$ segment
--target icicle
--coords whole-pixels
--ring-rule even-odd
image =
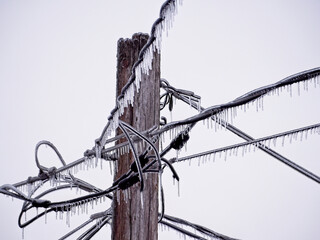
[[[289,87],[290,97],[292,97],[292,84],[290,84]]]
[[[259,110],[259,107],[258,100],[254,100],[256,107],[256,112],[260,111]]]
[[[84,202],[84,210],[87,215],[88,213],[88,202],[86,199]]]
[[[124,196],[124,200],[126,204],[128,202],[127,193],[127,189],[124,189],[126,190],[122,190],[124,191],[122,192]]]
[[[143,193],[141,190],[140,195],[141,206],[142,210],[144,207],[144,201],[143,197]]]
[[[177,181],[178,193],[178,197],[180,197],[180,183],[181,182]]]
[[[112,167],[112,161],[109,161],[110,174],[112,175],[113,173],[112,174],[112,169],[113,165]]]
[[[23,240],[25,236],[24,229],[25,228],[22,228],[22,238]]]
[[[141,77],[141,64],[140,64],[136,67],[135,71],[136,79],[135,78],[135,83],[137,90],[138,91],[140,87]]]
[[[300,134],[300,141],[304,140],[303,139],[303,131],[301,131]]]
[[[254,143],[252,144],[253,146],[253,151],[254,153],[259,145],[258,143]]]
[[[207,118],[206,121],[207,124],[206,125],[208,130],[210,127],[210,118]]]
[[[306,86],[306,90],[308,93],[309,84],[309,80],[307,80],[306,82],[305,80]]]
[[[268,139],[268,143],[267,144],[268,148],[270,148],[271,139]]]
[[[68,207],[66,214],[66,223],[69,228],[70,226],[70,210]]]
[[[245,147],[244,146],[240,147],[242,148],[242,158],[244,156],[245,152]]]
[[[297,131],[296,133],[293,134],[293,137],[295,141],[297,141],[298,135]]]
[[[290,140],[289,141],[291,145],[292,142],[293,134],[290,134]]]
[[[94,207],[94,204],[93,199],[89,199],[89,202],[91,206],[92,211]]]
[[[276,144],[277,138],[273,138],[273,146],[276,147]]]
[[[215,132],[217,132],[217,116],[215,115],[213,115],[213,119],[215,123],[214,129],[215,127]]]
[[[239,155],[238,154],[238,147],[236,147],[235,152],[235,156]]]
[[[118,205],[120,204],[120,190],[116,190],[116,197]]]
[[[306,130],[305,133],[305,140],[307,140],[308,134],[308,130]]]
[[[253,144],[249,144],[248,147],[248,152],[251,152],[251,148]]]

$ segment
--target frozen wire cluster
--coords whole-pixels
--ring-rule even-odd
[[[319,78],[320,68],[298,73],[286,79],[286,85],[283,80],[275,84],[260,88],[238,98],[230,103],[218,105],[204,109],[200,104],[200,97],[190,91],[174,88],[166,80],[162,80],[161,86],[167,92],[160,97],[164,100],[161,105],[163,109],[167,104],[171,111],[173,98],[180,100],[200,111],[197,115],[181,121],[167,123],[166,119],[160,129],[153,128],[140,133],[127,124],[120,121],[118,123],[124,134],[118,136],[108,140],[109,143],[124,137],[128,140],[121,144],[108,148],[104,148],[101,152],[101,158],[97,157],[95,150],[89,150],[85,152],[85,156],[69,164],[66,163],[56,147],[50,141],[41,141],[36,145],[35,154],[35,159],[39,172],[38,176],[30,177],[26,180],[13,185],[4,185],[0,187],[0,192],[7,195],[24,201],[19,218],[19,227],[24,228],[36,220],[54,211],[61,220],[65,214],[66,222],[69,226],[71,215],[88,213],[88,208],[113,198],[114,194],[124,194],[129,198],[127,189],[140,182],[141,191],[143,191],[144,173],[151,172],[158,173],[160,178],[161,210],[159,214],[159,224],[172,228],[184,235],[199,239],[207,239],[182,228],[175,224],[185,224],[208,237],[216,239],[230,239],[222,235],[213,235],[213,230],[206,230],[202,227],[176,218],[166,216],[164,212],[165,207],[163,187],[161,182],[163,170],[167,167],[171,170],[174,179],[179,181],[179,177],[172,164],[183,161],[195,159],[205,162],[215,157],[217,153],[223,153],[225,158],[232,154],[237,155],[239,149],[242,149],[242,154],[257,148],[262,150],[320,184],[319,177],[270,149],[270,145],[275,145],[278,138],[282,140],[282,146],[285,141],[302,140],[309,134],[320,134],[320,123],[265,137],[258,139],[254,139],[245,133],[231,125],[220,113],[230,107],[238,107],[242,104],[247,104],[254,101],[264,95],[290,84],[301,82],[305,84],[313,80],[315,86],[319,85]],[[168,160],[164,157],[169,151],[174,150],[178,151],[182,149],[190,138],[189,133],[197,122],[206,119],[208,126],[220,125],[246,140],[246,142],[183,157]],[[73,174],[80,170],[95,168],[102,165],[103,160],[112,164],[117,162],[117,157],[130,151],[133,152],[135,161],[128,172],[115,181],[111,186],[103,190],[96,187],[89,183],[77,178]],[[106,211],[92,215],[89,220],[61,238],[65,239],[96,220],[95,224],[81,235],[79,239],[90,239],[103,226],[111,223],[112,215],[111,207]],[[56,154],[62,165],[60,168],[42,166],[38,157],[38,149],[43,145],[50,147]],[[52,192],[70,188],[82,189],[87,194],[69,200],[54,202],[46,199],[46,195]],[[159,140],[163,143],[162,138],[169,130],[171,142],[160,152],[152,145]],[[44,210],[27,221],[26,213],[35,208]],[[142,154],[137,152],[136,144],[142,141],[146,142],[148,146]],[[35,195],[48,181],[50,188]],[[147,153],[153,149],[154,155],[147,157]]]
[[[103,149],[100,159],[93,150],[87,151],[84,157],[67,165],[57,148],[50,141],[41,141],[36,145],[35,154],[36,165],[39,169],[39,175],[13,185],[4,185],[0,187],[0,192],[7,195],[24,201],[19,218],[19,227],[24,228],[41,217],[53,211],[61,220],[66,215],[66,223],[70,225],[70,216],[81,213],[88,213],[88,208],[113,198],[114,194],[125,194],[129,198],[127,189],[140,182],[141,191],[143,191],[144,173],[151,172],[158,173],[160,178],[161,204],[161,211],[159,215],[159,223],[176,230],[182,234],[199,239],[205,239],[174,224],[177,220],[180,224],[186,224],[205,234],[216,239],[229,239],[209,234],[213,232],[206,232],[203,227],[170,217],[165,215],[164,193],[161,181],[163,171],[167,166],[171,170],[174,179],[179,181],[179,177],[172,164],[183,161],[195,159],[204,162],[214,159],[217,153],[223,153],[225,158],[232,154],[237,155],[240,148],[243,154],[257,147],[320,184],[319,177],[294,163],[270,149],[270,145],[276,145],[277,139],[281,139],[283,146],[285,141],[302,140],[309,134],[320,134],[320,123],[257,139],[254,139],[245,133],[226,122],[226,118],[222,118],[218,111],[210,115],[200,104],[200,97],[192,92],[172,87],[166,80],[162,80],[161,85],[167,92],[161,96],[163,109],[167,104],[172,111],[172,98],[176,98],[190,105],[199,111],[197,115],[181,121],[168,123],[165,121],[160,129],[152,128],[144,132],[140,133],[124,122],[119,121],[119,127],[123,130],[123,134],[108,140],[109,143],[125,137],[128,141],[113,147]],[[222,126],[243,138],[247,141],[245,142],[183,157],[166,160],[165,155],[172,150],[180,151],[190,138],[189,133],[198,121],[207,119],[209,127],[217,124]],[[103,160],[115,164],[117,157],[130,151],[133,153],[135,161],[128,172],[115,181],[110,187],[104,190],[98,188],[89,183],[77,178],[73,174],[80,170],[95,168],[102,165]],[[111,222],[112,212],[110,208],[106,211],[92,215],[89,220],[60,239],[65,239],[95,220],[97,221],[90,229],[82,234],[80,239],[90,239],[102,226]],[[49,146],[56,154],[62,165],[60,168],[42,166],[38,158],[38,151],[41,145]],[[59,202],[52,202],[45,198],[50,192],[74,188],[85,191],[86,195]],[[315,86],[319,85],[319,69],[293,75],[302,82],[315,81]],[[251,95],[256,96],[243,104],[255,100],[270,91],[275,91],[283,81],[253,91],[248,94],[242,95],[246,98]],[[160,140],[162,142],[163,135],[169,131],[171,142],[160,152],[155,148],[154,143]],[[149,145],[141,155],[136,150],[136,144],[144,140]],[[34,208],[42,208],[42,212],[27,220],[26,213]],[[50,188],[34,196],[48,181]],[[155,155],[147,157],[147,153],[152,149]],[[292,84],[291,76],[287,82],[287,84]],[[242,97],[235,100],[243,103]],[[312,75],[306,76],[311,71]],[[224,104],[217,106],[229,106]],[[214,106],[207,109],[215,109]]]

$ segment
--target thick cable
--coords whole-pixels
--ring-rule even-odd
[[[145,141],[146,141],[153,150],[156,156],[156,158],[158,162],[159,165],[158,166],[159,171],[161,168],[161,158],[157,149],[153,143],[147,138],[134,129],[134,128],[127,124],[123,122],[121,123],[125,126]]]

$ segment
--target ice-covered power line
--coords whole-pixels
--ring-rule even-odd
[[[237,108],[244,105],[244,109],[250,103],[256,103],[258,107],[263,108],[263,97],[268,94],[269,95],[278,94],[278,89],[288,87],[290,92],[290,86],[293,84],[298,84],[303,83],[306,89],[309,83],[313,81],[315,87],[320,85],[320,67],[308,70],[290,76],[273,84],[268,85],[254,90],[247,93],[229,102],[224,104],[216,105],[209,107],[200,112],[200,113],[188,118],[181,120],[172,122],[167,124],[168,125],[163,126],[161,130],[155,131],[155,133],[160,133],[171,129],[177,126],[185,125],[203,120],[211,117],[216,115],[217,120],[220,119],[227,125],[228,123],[228,119],[232,119],[236,114]],[[163,86],[164,88],[170,91],[170,87]]]
[[[314,86],[317,87],[320,83],[320,67],[297,73],[287,77],[273,84],[267,85],[251,91],[227,103],[222,104],[209,107],[205,109],[201,109],[201,104],[200,97],[194,94],[193,92],[174,88],[168,84],[162,84],[162,87],[173,94],[180,97],[184,96],[189,99],[189,105],[195,104],[200,113],[186,119],[169,123],[165,125],[160,129],[149,132],[150,136],[158,135],[175,128],[189,124],[203,120],[211,117],[215,118],[216,122],[220,125],[228,126],[234,117],[236,117],[237,113],[239,107],[244,106],[244,110],[248,107],[250,103],[256,104],[257,109],[263,108],[263,97],[266,95],[280,94],[281,89],[286,88],[290,91],[292,91],[291,85],[297,84],[299,90],[301,82],[307,91],[309,83],[313,82]],[[123,143],[121,145],[104,150],[102,150],[102,154],[126,145],[129,143]],[[114,141],[120,138],[118,135],[117,137],[109,139],[108,142]],[[94,154],[93,151],[89,150],[87,156]]]
[[[27,196],[10,186],[4,186],[0,189],[2,193],[25,200],[33,207],[43,207],[48,210],[41,213],[27,222],[27,225],[40,217],[45,215],[50,212],[66,212],[67,216],[73,212],[78,208],[82,208],[81,212],[86,211],[87,206],[93,202],[103,198],[109,193],[115,191],[118,187],[123,190],[140,181],[139,180],[137,173],[131,176],[127,176],[116,184],[105,190],[97,190],[95,193],[80,197],[60,202],[51,202],[47,200],[32,198],[29,193]],[[279,137],[288,136],[294,138],[298,137],[294,134],[300,133],[302,136],[310,131],[311,133],[318,132],[320,124],[310,126],[278,134],[260,139],[252,140],[251,141],[233,146],[226,147],[221,149],[189,156],[189,157],[177,159],[171,162],[175,162],[208,155],[223,151],[227,152],[229,150],[252,145],[262,147],[268,145],[265,141],[270,141]],[[54,169],[54,172],[49,170],[53,168],[45,168],[36,161],[38,166],[43,173],[38,178],[39,181],[47,181],[50,179],[57,183],[58,182],[64,182],[68,180],[73,184],[78,182],[71,176],[65,176],[62,174],[62,170],[68,170],[72,165],[66,166],[63,160],[62,162],[64,166],[59,169]],[[97,167],[96,159],[93,156],[89,157],[85,157],[93,167]],[[192,127],[192,125],[199,121],[195,121],[182,132],[185,136]],[[150,171],[147,169],[157,162],[155,160],[144,168],[144,171]],[[37,179],[37,177],[27,179],[27,184],[34,183],[33,180]],[[38,147],[42,144],[48,144],[48,142],[42,141],[36,146],[36,152],[37,153]],[[151,134],[158,135],[157,130],[149,133]],[[170,146],[181,145],[176,143],[172,144],[170,142]],[[187,91],[180,91],[180,95],[182,92],[187,95]],[[97,229],[98,228],[92,228],[93,233]],[[198,105],[195,107],[199,109],[199,103],[195,103]],[[85,187],[86,184],[77,186]],[[131,132],[133,132],[133,128],[129,128]],[[178,137],[173,140],[177,140],[180,138]],[[59,151],[54,148],[57,153]],[[37,159],[37,154],[34,155]],[[25,223],[20,226],[25,226]],[[65,187],[62,185],[61,189]],[[221,120],[219,123],[223,123]],[[62,159],[61,155],[59,154],[61,159]],[[79,160],[75,161],[79,163]],[[60,190],[60,187],[56,188]],[[165,148],[164,152],[166,152]],[[126,187],[119,187],[124,186]]]
[[[308,135],[316,134],[320,134],[320,123],[300,128],[260,138],[240,143],[211,150],[175,159],[170,160],[172,163],[176,162],[180,162],[188,160],[197,159],[201,160],[201,158],[208,160],[215,159],[217,153],[223,153],[224,157],[233,155],[237,156],[239,153],[239,148],[242,155],[252,150],[254,151],[259,146],[270,149],[270,145],[276,147],[277,141],[281,141],[283,147],[286,141],[290,141],[290,144],[294,139],[294,141],[306,139]],[[314,174],[312,178],[313,179],[320,183],[320,178]]]
[[[302,167],[283,156],[270,148],[270,139],[267,147],[264,143],[260,141],[259,144],[254,144],[256,149],[257,148],[273,157],[295,170],[309,178],[319,183],[319,177],[315,174]],[[191,100],[191,96],[196,96],[193,92],[177,89],[170,85],[167,80],[162,79],[162,86],[175,97],[180,100],[188,104],[192,107],[198,110],[200,109],[201,111],[206,110],[200,104],[198,100],[196,100],[200,98],[198,95],[195,100]],[[228,124],[222,119],[214,115],[210,117],[215,123],[215,131],[217,123],[238,136],[249,142],[255,141],[255,139],[241,130],[229,123]],[[210,125],[209,123],[210,119],[207,119],[207,125],[212,127],[212,120]],[[284,143],[285,137],[282,137],[282,146]],[[276,143],[277,137],[273,140],[274,146]],[[292,140],[292,138],[294,135],[290,135],[290,144]],[[300,137],[300,140],[303,135],[303,130]],[[307,136],[308,131],[307,129],[306,136]],[[316,133],[316,131],[318,130],[314,129]],[[284,136],[289,136],[288,134]],[[220,151],[221,154],[223,151]],[[227,154],[224,155],[227,157]],[[215,157],[215,152],[214,155]],[[200,157],[199,160],[200,162]]]
[[[166,124],[160,129],[151,128],[143,133],[149,137],[160,135],[167,131],[175,132],[175,135],[178,135],[183,126],[197,122],[204,119],[213,118],[216,123],[223,125],[229,130],[247,140],[252,141],[250,137],[227,122],[228,119],[232,119],[232,117],[228,117],[228,111],[231,112],[239,106],[255,101],[267,94],[276,93],[278,88],[289,87],[293,84],[298,84],[302,83],[306,90],[309,82],[313,81],[316,88],[320,83],[320,67],[301,72],[290,76],[273,84],[265,86],[249,92],[241,96],[230,102],[223,104],[213,106],[205,109],[201,107],[199,99],[200,97],[189,91],[179,89],[178,91],[167,83],[162,85],[167,91],[173,93],[176,97],[180,98],[186,102],[188,101],[190,105],[201,111],[200,113],[186,119]],[[63,166],[57,169],[50,169],[52,173],[60,174],[71,172],[76,172],[82,169],[87,169],[91,167],[97,166],[97,160],[93,160],[97,153],[93,150],[87,150],[84,157]],[[129,149],[127,148],[128,142],[126,142],[101,150],[101,155],[106,160],[115,161],[110,159],[111,153],[117,153],[119,154],[128,152]],[[14,186],[17,187],[30,184],[48,178],[48,176],[40,175],[15,184]],[[288,160],[276,154],[272,151],[266,148],[261,149],[267,152],[282,161],[290,164]],[[122,135],[108,140],[109,143],[122,137]],[[102,161],[101,157],[98,161]],[[172,130],[176,128],[176,131]],[[50,174],[50,170],[47,175]],[[117,150],[122,149],[121,151]]]
[[[206,239],[229,240],[237,240],[234,238],[232,238],[216,232],[212,230],[197,224],[192,223],[183,219],[167,215],[164,215],[164,219],[160,222],[165,226],[167,226],[185,235],[187,235],[193,238],[198,239]],[[188,226],[192,232],[191,232],[186,229]],[[164,230],[166,229],[162,227],[163,231]]]

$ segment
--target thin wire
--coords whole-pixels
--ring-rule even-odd
[[[84,227],[93,221],[93,219],[90,219],[88,220],[71,231],[60,238],[59,239],[59,240],[63,240],[67,238]]]
[[[92,238],[104,225],[110,221],[110,217],[107,216],[105,217],[101,220],[101,223],[99,223],[99,222],[94,225],[85,232],[80,236],[76,239],[79,240],[87,240]]]
[[[190,155],[185,157],[178,158],[177,161],[183,161],[187,159],[200,157],[204,155],[215,154],[213,153],[222,152],[226,152],[226,151],[250,145],[254,145],[256,146],[262,142],[270,140],[280,138],[278,137],[283,137],[287,135],[290,135],[301,132],[315,129],[320,128],[320,123],[319,123],[317,124],[316,124],[288,131],[279,133],[272,135],[244,142],[223,147],[212,150]],[[267,145],[263,147],[267,148]]]
[[[175,225],[164,220],[163,219],[160,223],[169,227],[183,234],[193,238],[196,239],[202,240],[206,240],[206,239],[195,234],[182,228]]]
[[[245,142],[224,147],[199,153],[175,159],[172,159],[171,163],[175,162],[179,162],[184,161],[189,159],[198,158],[207,155],[214,154],[220,152],[227,152],[228,150],[237,149],[237,148],[246,146],[251,145],[261,146],[262,148],[269,149],[267,146],[262,147],[261,142],[279,138],[280,137],[285,137],[286,135],[290,135],[301,132],[316,129],[320,127],[320,123],[312,125],[280,133],[265,137],[252,140]],[[288,159],[287,159],[283,158],[276,158],[278,159],[287,165],[299,172],[318,183],[320,183],[320,177],[293,162]]]
[[[89,219],[90,220],[88,220],[74,229],[63,236],[64,237],[59,238],[59,240],[63,240],[67,238],[87,225],[93,221],[97,219],[110,216],[111,211],[112,211],[110,207],[108,210],[101,212],[96,213],[91,215]],[[81,236],[85,237],[85,233],[84,232]],[[88,233],[88,231],[85,232]]]
[[[235,239],[224,235],[213,231],[200,225],[189,222],[183,219],[167,215],[164,215],[164,219],[168,221],[187,226],[192,228],[197,231],[201,232],[201,233],[206,235],[210,237],[212,237],[223,240],[235,240]]]

